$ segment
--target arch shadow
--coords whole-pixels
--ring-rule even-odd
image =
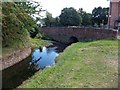
[[[70,45],[71,44],[73,43],[80,42],[78,40],[75,36],[71,36],[68,41]]]

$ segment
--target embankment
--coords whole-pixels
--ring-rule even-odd
[[[25,48],[18,50],[14,52],[10,55],[6,57],[0,59],[0,61],[2,61],[0,65],[0,69],[2,69],[2,70],[7,68],[21,61],[27,57],[31,54],[31,48],[29,47],[30,48]]]

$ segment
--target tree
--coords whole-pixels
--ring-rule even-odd
[[[81,23],[81,18],[77,11],[72,7],[68,8],[64,8],[61,12],[61,15],[59,16],[60,20],[60,23],[64,26],[79,26]]]
[[[43,18],[42,21],[44,22],[45,26],[50,27],[56,27],[61,26],[59,17],[53,18],[51,12],[50,14],[47,10],[46,14],[46,18]]]
[[[20,46],[18,45],[22,46],[26,45],[27,47],[27,41],[29,44],[29,34],[30,33],[34,31],[32,31],[34,27],[35,28],[38,26],[36,25],[37,21],[30,15],[36,14],[34,13],[38,11],[35,11],[33,10],[35,9],[34,5],[33,7],[32,4],[30,5],[29,6],[27,2],[2,2],[2,41],[3,47],[11,46],[11,47],[15,45]],[[35,12],[31,12],[31,13],[29,12],[30,10]],[[30,32],[28,34],[28,30]],[[34,28],[35,31],[37,30],[35,30]],[[23,45],[20,45],[21,44]]]
[[[102,18],[103,20],[103,24],[107,24],[108,22],[108,18],[109,14],[108,16],[109,12],[109,8],[103,8]]]
[[[82,25],[84,26],[88,26],[92,25],[92,15],[89,13],[84,13],[83,17],[82,18]]]
[[[15,45],[13,44],[17,44],[18,47],[21,43],[23,44],[29,42],[29,38],[28,31],[27,31],[30,27],[28,29],[28,25],[29,26],[35,21],[32,21],[32,18],[26,13],[25,13],[24,9],[19,8],[17,4],[13,2],[2,2],[2,41],[3,47],[11,46],[11,47]],[[20,45],[23,46],[25,45]]]
[[[45,25],[51,27],[52,25],[55,21],[55,20],[52,16],[52,14],[47,11],[46,14],[46,18],[43,19],[43,20],[45,23]]]
[[[92,12],[92,16],[93,24],[95,24],[95,23],[99,25],[99,27],[102,22],[104,25],[107,24],[108,20],[108,14],[109,8],[105,8],[99,7],[98,8],[94,8]]]
[[[85,12],[84,10],[83,12],[83,8],[79,8],[78,12],[80,16],[83,16]]]
[[[26,19],[22,19],[22,17],[24,17],[24,15],[18,17],[21,17],[21,21],[22,20],[23,20],[25,26],[30,34],[31,37],[35,37],[36,35],[39,31],[38,29],[40,25],[36,23],[41,22],[41,17],[43,17],[39,14],[44,11],[46,10],[43,10],[40,2],[32,1],[33,0],[28,0],[25,2],[15,2],[15,6],[16,4],[20,9],[25,11],[25,12],[29,17],[29,19],[24,20]]]
[[[57,27],[62,26],[60,22],[60,18],[58,17],[56,17],[55,20],[54,26]]]
[[[88,26],[92,25],[92,15],[90,13],[86,13],[85,10],[84,12],[82,8],[79,8],[78,12],[81,17],[82,17],[82,21],[81,25],[84,26]]]
[[[38,2],[30,0],[26,0],[26,3],[25,1],[23,2],[15,2],[15,5],[16,3],[18,7],[22,9],[29,15],[33,17],[34,17],[37,21],[39,17],[43,17],[39,14],[44,11],[46,10],[43,10],[40,2]]]

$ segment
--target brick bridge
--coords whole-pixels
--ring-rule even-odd
[[[46,36],[47,36],[53,39],[54,40],[64,43],[71,43],[79,41],[89,41],[103,39],[107,39],[116,38],[117,35],[117,31],[115,31],[111,29],[104,29],[88,28],[72,27],[44,27],[39,31]]]

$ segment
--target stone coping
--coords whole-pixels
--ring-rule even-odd
[[[31,54],[31,47],[27,47],[29,48],[24,48],[17,51],[11,55],[4,58],[1,58],[0,61],[0,70],[6,69],[7,68],[21,61],[27,57]]]

